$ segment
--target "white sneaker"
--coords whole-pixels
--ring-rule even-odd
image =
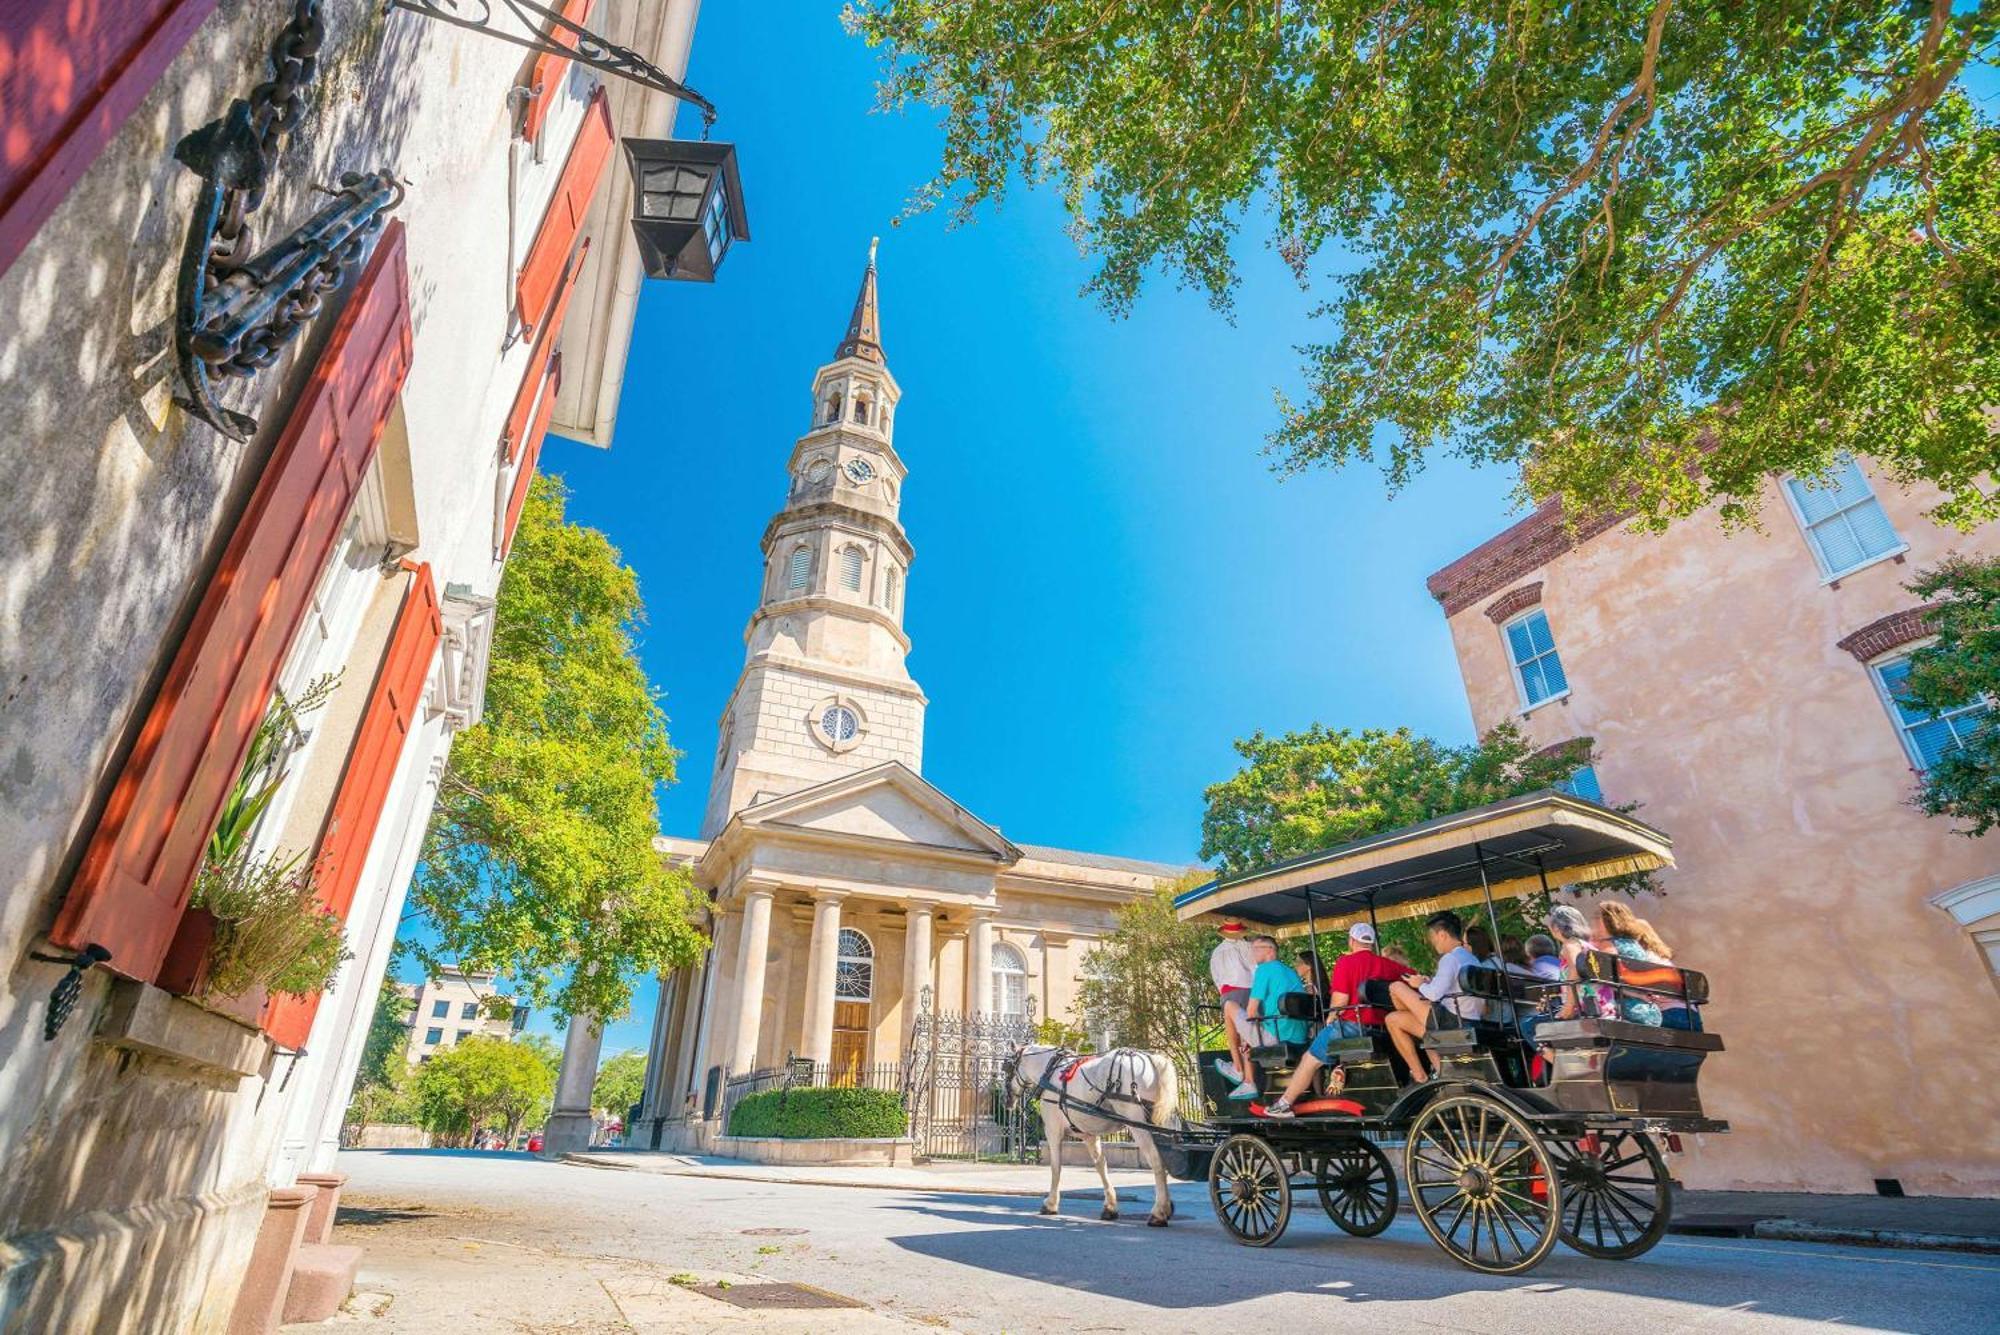
[[[1231,1061],[1225,1059],[1217,1062],[1215,1070],[1233,1084],[1243,1082],[1243,1077],[1239,1070]]]
[[[1238,1085],[1228,1096],[1231,1100],[1251,1100],[1259,1097],[1261,1091],[1256,1084],[1246,1080]]]

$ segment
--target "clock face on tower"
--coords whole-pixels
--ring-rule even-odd
[[[855,457],[847,461],[843,470],[850,481],[856,485],[863,485],[873,479],[875,471],[872,465],[864,458]]]

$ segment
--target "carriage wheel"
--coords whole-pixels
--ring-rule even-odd
[[[1562,1186],[1562,1241],[1581,1253],[1598,1259],[1627,1260],[1647,1252],[1666,1234],[1671,1212],[1669,1175],[1663,1156],[1650,1138],[1641,1133],[1618,1132],[1601,1135],[1597,1154],[1589,1154],[1579,1140],[1551,1140],[1550,1148]]]
[[[1405,1186],[1425,1228],[1440,1248],[1460,1263],[1485,1274],[1520,1274],[1540,1263],[1558,1239],[1562,1188],[1541,1138],[1517,1113],[1497,1100],[1480,1094],[1444,1097],[1426,1107],[1413,1122],[1405,1149]]]
[[[1339,1228],[1354,1236],[1369,1237],[1381,1233],[1394,1220],[1399,1200],[1394,1173],[1387,1157],[1373,1142],[1358,1137],[1344,1140],[1319,1160],[1317,1183],[1320,1200],[1329,1217]]]
[[[1261,1247],[1275,1243],[1287,1228],[1291,1211],[1290,1173],[1287,1165],[1265,1140],[1252,1135],[1235,1135],[1225,1142],[1212,1160],[1209,1176],[1211,1201],[1218,1219],[1234,1239],[1243,1245]]]

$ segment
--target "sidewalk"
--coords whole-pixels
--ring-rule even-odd
[[[1742,1237],[1856,1245],[2000,1253],[2000,1200],[1940,1197],[1887,1198],[1868,1195],[1678,1190],[1671,1233],[1701,1236]],[[1048,1191],[1048,1170],[1045,1165],[938,1163],[902,1168],[820,1166],[806,1169],[749,1163],[718,1157],[631,1150],[597,1150],[563,1156],[566,1162],[607,1170],[804,1185],[963,1194],[1041,1197]],[[1065,1168],[1063,1197],[1098,1197],[1102,1190],[1091,1167],[1070,1165]],[[1144,1171],[1113,1169],[1110,1178],[1117,1189],[1150,1188],[1152,1175]]]

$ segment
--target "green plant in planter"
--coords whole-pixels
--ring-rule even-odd
[[[296,700],[289,699],[281,689],[274,690],[271,704],[253,736],[241,771],[209,841],[206,861],[217,866],[230,863],[245,850],[256,824],[282,787],[288,772],[284,765],[294,744],[302,737],[302,717],[322,707],[338,684],[340,673],[328,673],[312,680]]]
[[[272,992],[303,996],[325,990],[348,953],[344,945],[342,920],[319,901],[313,866],[301,855],[256,856],[241,850],[228,863],[205,865],[197,880],[193,903],[216,918],[215,938],[210,950],[207,992],[235,997],[260,986]]]

